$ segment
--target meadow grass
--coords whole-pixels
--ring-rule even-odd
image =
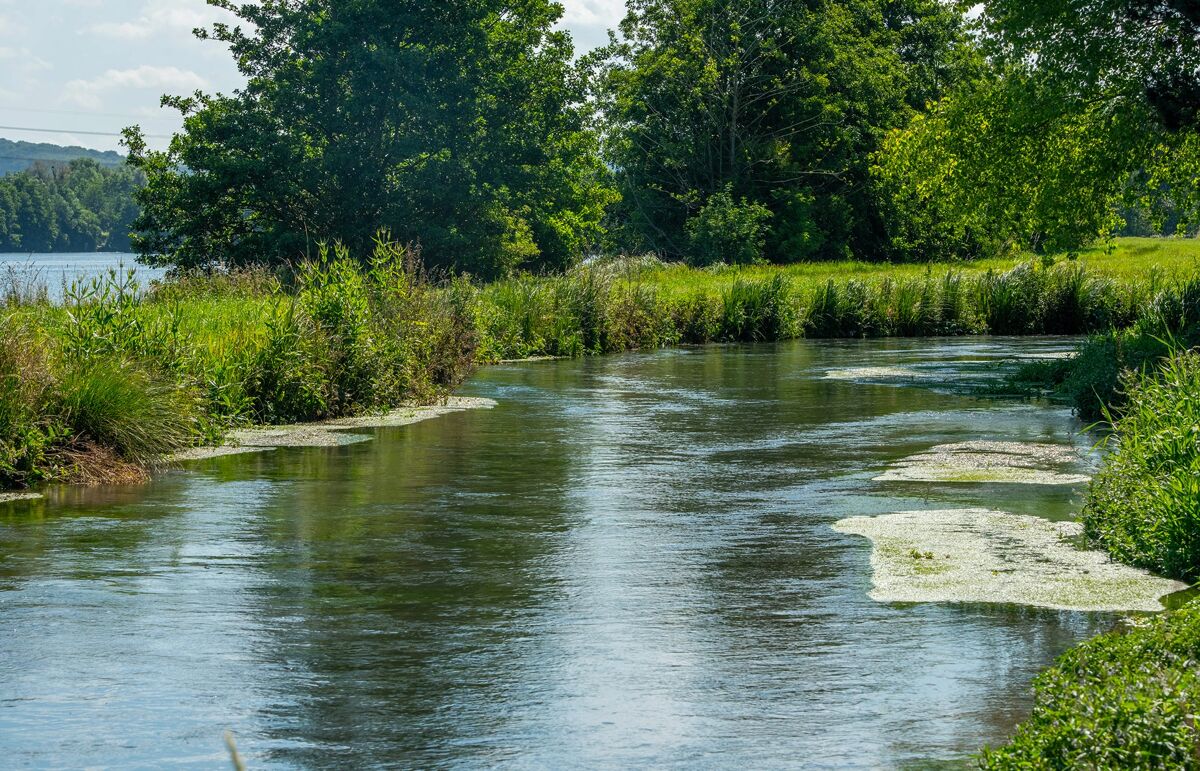
[[[1008,335],[1097,333],[1130,326],[1162,295],[1200,274],[1200,242],[1156,239],[1121,239],[1112,245],[1069,256],[913,265],[849,262],[770,266],[717,266],[703,269],[661,263],[649,258],[599,260],[555,277],[518,276],[489,284],[459,286],[472,310],[480,336],[480,357],[483,362],[537,356],[571,356],[669,345],[810,338],[991,334]]]

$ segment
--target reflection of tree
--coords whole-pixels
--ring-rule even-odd
[[[520,677],[522,637],[514,628],[515,620],[537,611],[540,596],[553,589],[532,565],[546,557],[553,532],[561,528],[562,496],[568,485],[561,445],[553,441],[515,442],[516,436],[553,436],[548,417],[519,404],[492,412],[449,416],[423,424],[381,431],[376,442],[334,450],[280,453],[274,475],[287,478],[286,491],[267,511],[262,534],[274,581],[263,588],[259,600],[273,639],[265,655],[270,665],[304,673],[283,678],[279,698],[288,716],[272,734],[292,747],[277,753],[289,762],[337,758],[339,763],[427,763],[449,744],[491,734],[502,719],[506,684]]]

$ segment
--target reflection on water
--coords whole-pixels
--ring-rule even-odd
[[[372,444],[221,458],[177,472],[142,490],[53,491],[48,501],[0,505],[0,751],[17,765],[211,766],[223,761],[221,732],[232,727],[253,767],[363,767],[889,766],[966,757],[984,743],[1001,741],[1029,707],[1029,680],[1066,647],[1113,624],[1112,616],[1002,606],[882,605],[870,601],[870,543],[830,529],[843,516],[976,505],[1064,519],[1076,510],[1080,487],[872,482],[894,461],[937,445],[973,440],[1071,443],[1075,425],[1063,410],[979,399],[923,386],[827,379],[829,370],[897,364],[975,376],[1009,352],[1052,353],[1065,341],[814,342],[702,349],[490,368],[467,390],[500,400],[500,407],[380,432]]]

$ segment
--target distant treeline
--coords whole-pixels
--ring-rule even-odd
[[[0,138],[0,177],[10,174],[26,171],[36,163],[66,165],[77,158],[89,158],[106,167],[117,167],[125,164],[125,158],[115,151],[100,151],[77,146],[61,146],[56,144],[15,141]]]
[[[139,210],[133,195],[144,183],[144,174],[127,166],[107,167],[90,158],[78,158],[65,164],[36,162],[26,171],[0,177],[0,252],[127,251],[131,248],[129,234]]]

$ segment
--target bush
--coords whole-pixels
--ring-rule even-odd
[[[1144,627],[1101,636],[1071,650],[1035,681],[1036,702],[1031,717],[1019,728],[1013,742],[999,750],[984,750],[980,767],[996,771],[1039,769],[1200,769],[1200,731],[1194,711],[1200,700],[1200,608],[1194,603],[1174,613],[1148,621]]]
[[[1083,514],[1086,535],[1120,561],[1190,582],[1200,577],[1200,353],[1182,352],[1170,355],[1158,371],[1125,379],[1129,402],[1122,416],[1112,425],[1115,447],[1091,486]]]
[[[0,489],[28,485],[46,477],[50,463],[47,456],[54,445],[66,432],[60,423],[47,413],[46,406],[53,384],[46,341],[27,324],[13,316],[0,316]]]
[[[710,196],[701,209],[685,224],[689,243],[689,261],[695,265],[710,265],[723,262],[730,264],[751,264],[762,260],[766,239],[767,225],[772,215],[767,206],[744,199],[735,200],[730,186]]]

